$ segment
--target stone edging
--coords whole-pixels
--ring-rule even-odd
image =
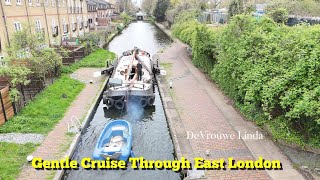
[[[272,133],[268,125],[264,125],[263,128],[266,132],[267,133],[271,136],[268,137],[272,138],[273,141],[285,146],[286,146],[299,150],[310,152],[316,154],[320,154],[320,149],[315,148],[308,146],[306,146],[303,148],[300,146],[294,143],[289,143],[282,139],[275,139],[272,135]]]
[[[65,155],[65,157],[71,157],[75,150],[79,142],[84,131],[83,131],[89,124],[95,113],[95,111],[99,105],[100,103],[100,101],[98,101],[102,96],[105,89],[105,86],[109,79],[107,76],[106,78],[102,85],[104,85],[100,88],[99,92],[99,96],[98,94],[93,101],[94,102],[91,106],[87,113],[85,118],[81,125],[82,130],[81,133],[77,133],[73,139],[72,144],[71,142],[70,146]],[[56,174],[53,179],[54,180],[60,180],[62,177],[65,171],[66,170],[58,170]]]
[[[161,100],[167,121],[171,136],[174,145],[174,149],[175,155],[178,159],[181,159],[182,155],[182,154],[178,139],[176,135],[176,131],[173,124],[173,119],[169,113],[168,112],[169,110],[167,105],[164,99],[166,97],[168,100],[173,102],[172,97],[170,96],[165,96],[163,88],[167,87],[166,86],[160,83],[159,78],[156,78],[159,92]],[[174,110],[176,111],[175,107]]]

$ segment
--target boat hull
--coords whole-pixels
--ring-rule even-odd
[[[104,93],[103,98],[103,103],[109,108],[115,108],[121,110],[125,108],[127,103],[132,97],[138,101],[138,105],[140,105],[144,108],[149,106],[153,106],[155,98],[155,75],[154,75],[157,71],[154,69],[159,65],[158,59],[151,60],[149,53],[139,49],[125,51],[122,56],[114,63],[112,70],[108,71],[111,76],[110,77],[107,85],[107,89]]]
[[[93,153],[93,159],[96,160],[105,160],[109,157],[110,159],[127,161],[131,154],[132,142],[132,129],[130,123],[124,120],[116,120],[108,123],[102,131],[99,137]]]

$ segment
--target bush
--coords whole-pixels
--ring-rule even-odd
[[[196,29],[199,25],[194,19],[193,21],[189,21],[184,23],[174,25],[172,28],[173,30],[173,35],[177,37],[184,42],[190,45],[191,45],[194,39],[195,39],[195,35]]]
[[[199,67],[207,73],[210,73],[215,64],[217,59],[216,48],[216,42],[217,44],[216,38],[216,34],[213,30],[209,29],[204,24],[203,26],[202,24],[197,26],[195,34],[195,37],[192,44],[193,50],[192,48],[193,56],[193,63],[197,66]]]
[[[180,26],[174,25],[173,34],[185,42],[191,45],[193,49],[193,60],[194,64],[211,75],[212,79],[224,90],[224,92],[234,100],[236,104],[244,114],[255,119],[261,124],[267,123],[272,127],[276,124],[281,124],[282,129],[281,132],[286,134],[273,133],[280,138],[287,137],[287,141],[293,141],[301,145],[310,143],[309,145],[316,147],[320,147],[320,141],[318,137],[320,136],[320,61],[320,25],[310,27],[303,25],[292,27],[277,24],[271,19],[267,17],[257,20],[254,17],[246,15],[239,15],[233,17],[229,25],[221,30],[217,31],[213,31],[206,26],[191,21],[179,24]],[[297,137],[301,137],[298,143]]]
[[[124,26],[128,25],[131,21],[132,19],[127,13],[123,12],[124,13],[121,13],[120,17],[122,18]]]
[[[279,23],[286,23],[288,19],[288,15],[289,15],[287,10],[283,8],[277,8],[275,9],[271,9],[273,10],[269,11],[268,15],[276,22]]]

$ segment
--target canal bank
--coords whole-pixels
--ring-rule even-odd
[[[232,178],[244,179],[242,178],[257,179],[305,179],[293,166],[290,161],[277,145],[271,139],[252,123],[245,120],[237,110],[233,108],[231,101],[223,94],[215,84],[211,81],[198,69],[192,63],[191,58],[187,50],[187,46],[175,38],[175,42],[160,55],[161,63],[170,64],[170,68],[168,68],[167,76],[164,81],[163,92],[163,99],[169,102],[171,108],[167,108],[166,112],[168,120],[172,119],[173,131],[173,136],[177,137],[176,150],[181,151],[176,154],[188,155],[192,152],[197,157],[203,157],[207,159],[234,157],[238,159],[249,159],[254,160],[261,156],[266,159],[276,159],[281,161],[284,169],[280,171],[250,171],[246,170],[242,171],[206,171],[205,174],[208,179],[214,179],[219,178],[223,179]],[[201,134],[202,132],[212,134],[248,134],[257,132],[262,134],[263,139],[239,139],[235,140],[209,139],[197,139],[188,137],[188,134]],[[171,32],[163,27],[160,23],[156,25],[171,36]],[[169,90],[168,81],[172,81],[173,88]],[[192,151],[187,147],[192,146]]]
[[[88,125],[84,130],[80,140],[71,158],[79,162],[86,157],[91,157],[97,139],[104,126],[109,122],[116,119],[125,119],[131,123],[133,131],[133,150],[136,156],[151,160],[175,160],[174,147],[171,138],[159,93],[156,87],[155,94],[155,100],[154,107],[144,109],[137,107],[132,107],[125,111],[120,111],[113,109],[107,109],[99,99],[98,101],[99,105],[94,111],[94,117],[90,119]],[[113,39],[106,48],[120,56],[126,50],[134,48],[135,46],[148,52],[152,55],[156,54],[170,45],[171,41],[169,37],[162,31],[152,24],[144,22],[133,22],[118,36]],[[131,169],[114,171],[98,170],[89,171],[80,167],[78,170],[73,170],[67,171],[61,179],[104,179],[108,176],[108,179],[140,179],[181,179],[180,174],[169,170],[135,170]]]
[[[104,76],[94,78],[93,75],[94,72],[102,70],[101,68],[80,68],[72,74],[70,76],[75,79],[76,79],[85,83],[85,87],[73,102],[59,123],[55,127],[46,137],[39,147],[32,154],[33,157],[40,157],[47,160],[54,159],[62,159],[68,149],[70,144],[78,135],[76,134],[68,133],[68,126],[72,124],[71,120],[77,121],[76,119],[82,120],[86,115],[92,104],[96,102],[100,95],[104,86],[106,79]],[[56,171],[42,170],[37,170],[32,167],[30,163],[26,163],[23,167],[18,179],[52,179],[55,175]],[[92,80],[92,83],[89,81]]]

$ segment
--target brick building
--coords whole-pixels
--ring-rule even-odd
[[[5,54],[5,49],[6,45],[10,45],[10,39],[13,33],[20,30],[25,27],[30,25],[30,26],[34,27],[34,31],[42,32],[46,40],[46,45],[60,45],[63,40],[66,39],[74,38],[87,32],[89,32],[88,23],[88,14],[86,0],[1,0],[0,7],[1,20],[0,21],[0,60]]]
[[[109,3],[104,0],[87,0],[88,12],[88,20],[90,28],[90,29],[97,30],[97,29],[99,26],[104,28],[105,27],[111,24],[111,17],[114,13],[114,9],[115,9],[113,4]]]

